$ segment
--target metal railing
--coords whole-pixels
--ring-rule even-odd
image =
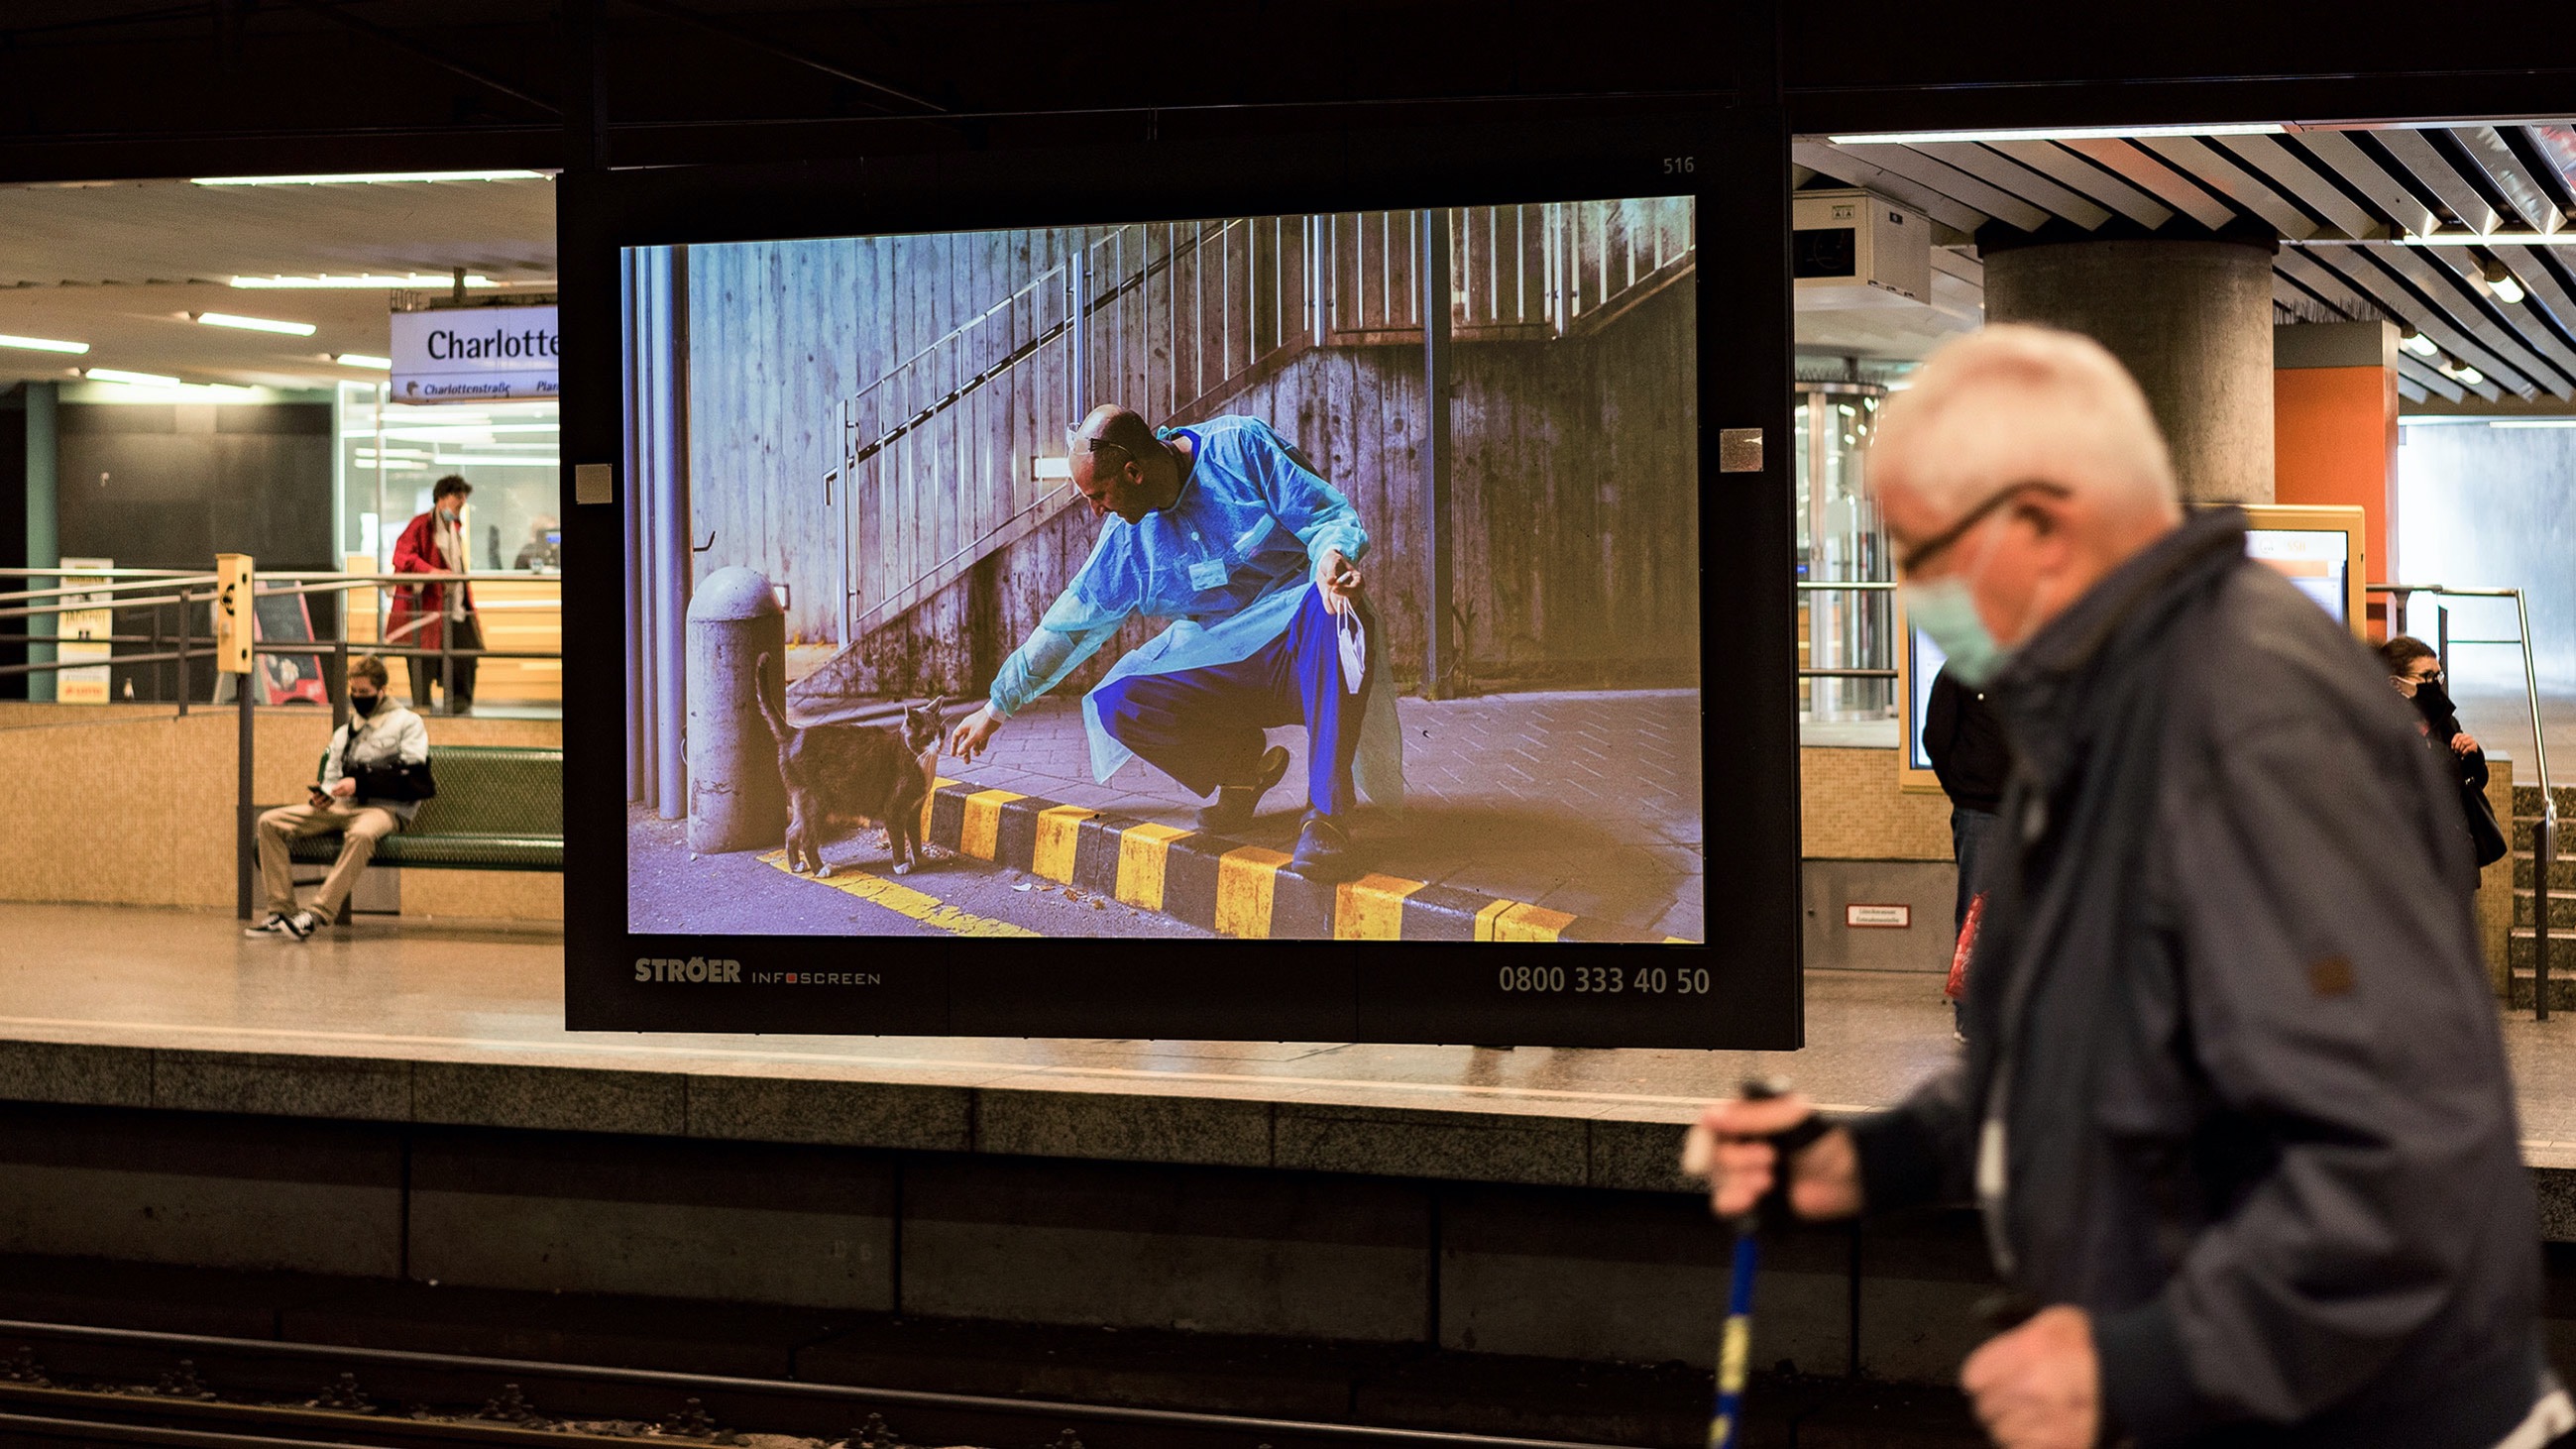
[[[216,574],[180,570],[0,567],[0,579],[79,579],[83,582],[0,592],[0,620],[24,620],[18,632],[0,633],[0,646],[54,651],[55,657],[0,665],[0,678],[155,665],[155,698],[134,703],[170,703],[184,717],[195,700],[195,661],[214,658],[217,646],[211,633],[198,633],[193,609],[212,605],[218,595]],[[336,727],[347,719],[342,682],[352,653],[387,659],[438,660],[441,701],[434,710],[426,700],[412,701],[424,713],[446,712],[458,663],[483,660],[560,660],[562,651],[456,647],[453,631],[441,629],[437,646],[408,645],[388,636],[393,589],[429,584],[495,582],[523,579],[559,580],[558,574],[340,573],[318,571],[267,571],[254,574],[254,599],[342,595],[329,638],[255,640],[254,655],[331,658],[334,666],[325,681]],[[36,632],[36,621],[92,612],[149,616],[148,632],[123,630],[74,636]],[[373,640],[351,640],[345,596],[360,590],[375,592]],[[476,615],[559,608],[559,602],[494,600],[477,602]],[[143,644],[146,650],[63,658],[61,646],[83,644],[110,646]],[[160,688],[161,666],[176,666],[176,688]],[[429,623],[426,618],[398,632],[409,633]],[[212,688],[207,703],[223,702]]]
[[[1102,398],[1115,398],[1162,422],[1192,422],[1292,355],[1313,346],[1409,343],[1422,335],[1418,212],[1370,212],[1144,224],[1074,231],[1066,257],[892,367],[843,403],[841,463],[823,476],[825,504],[843,503],[842,638],[844,645],[898,615],[1075,500],[1068,477],[1041,475],[1038,460],[1060,458],[1063,432]],[[1695,263],[1696,213],[1689,197],[1451,209],[1452,336],[1459,341],[1562,338],[1604,323],[1686,274]]]
[[[2513,646],[2520,651],[2541,805],[2533,836],[2534,877],[2533,950],[2535,1020],[2549,1018],[2551,876],[2554,867],[2558,814],[2547,755],[2525,595],[2521,589],[2387,583],[2367,583],[2365,590],[2392,596],[2392,630],[2405,633],[2407,609],[2413,594],[2423,593],[2442,598],[2512,599],[2515,608],[2517,633],[2512,639],[2450,637],[2446,609],[2439,623],[2441,660],[2447,674],[2449,648],[2454,645]],[[2511,820],[2505,823],[2510,848]]]
[[[1796,671],[1800,679],[1870,679],[1894,681],[1900,677],[1900,671],[1893,666],[1831,667],[1811,667],[1803,665]],[[1812,593],[1892,593],[1898,586],[1894,581],[1814,581],[1800,580],[1794,585],[1801,595]],[[1891,652],[1894,647],[1892,627],[1885,645]],[[1807,649],[1812,658],[1812,627]],[[1901,709],[1904,702],[1898,701],[1890,708]]]

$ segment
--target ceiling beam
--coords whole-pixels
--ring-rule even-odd
[[[2503,220],[2483,197],[2421,132],[2407,129],[2374,130],[2373,138],[2444,204],[2463,227],[2482,234],[2495,230]]]
[[[2518,332],[2497,323],[2480,304],[2477,294],[2458,269],[2472,264],[2467,257],[2436,262],[2423,254],[2429,251],[2449,251],[2466,249],[2390,246],[2370,249],[2377,258],[2404,276],[2442,307],[2458,324],[2482,340],[2495,355],[2531,379],[2541,389],[2562,397],[2576,397],[2576,363],[2563,372],[2538,355]]]
[[[2411,383],[2422,392],[2434,393],[2454,402],[2463,401],[2468,394],[2465,386],[2442,374],[2429,364],[2408,354],[2401,353],[2398,368],[2401,384]]]
[[[1987,147],[1973,143],[1932,143],[1916,145],[1910,148],[2041,207],[2090,232],[2111,220],[2112,212],[2035,171]]]
[[[2295,249],[2285,249],[2275,257],[2275,274],[2315,299],[2319,304],[2352,320],[2370,320],[2383,314],[2377,305],[2357,292],[2336,275],[2316,265]]]
[[[2186,174],[2217,189],[2233,203],[2269,223],[2285,238],[2300,241],[2316,234],[2317,222],[2284,198],[2263,180],[2243,170],[2200,139],[2189,137],[2151,137],[2141,143],[2184,170]]]
[[[2112,173],[2050,141],[2005,141],[1986,143],[1988,147],[2096,201],[2151,230],[2164,226],[2174,215],[2173,211]]]
[[[2559,231],[2565,219],[2555,201],[2523,172],[2523,163],[2501,133],[2493,126],[2455,127],[2448,132],[2527,226],[2545,235]]]
[[[1993,218],[2027,231],[2037,231],[2050,219],[2047,211],[1905,145],[1868,146],[1870,164],[1976,209]]]
[[[2301,154],[2271,135],[2248,135],[2218,138],[2219,144],[2287,189],[2346,236],[2357,239],[2385,236],[2387,225],[2349,197]]]
[[[2373,259],[2381,249],[2357,247],[2312,248],[2304,254],[2336,274],[2357,292],[2373,301],[2384,314],[2420,332],[2455,358],[2468,363],[2502,386],[2524,396],[2536,394],[2538,387],[2491,352],[2440,308],[2428,305]]]
[[[2332,131],[2310,131],[2298,135],[2296,143],[2331,168],[2395,224],[2401,234],[2428,235],[2439,228],[2439,220],[2423,202],[2343,133]]]
[[[2500,245],[2492,250],[2511,268],[2529,295],[2523,306],[2530,307],[2535,300],[2546,307],[2564,329],[2576,335],[2576,296],[2561,281],[2558,274],[2534,248]],[[2536,331],[2540,325],[2535,318],[2533,326]]]
[[[2234,210],[2129,141],[2099,138],[2069,140],[2062,144],[2099,164],[2213,231],[2237,219]]]
[[[1937,221],[1972,233],[1989,219],[1985,214],[1916,182],[1858,159],[1849,151],[1821,142],[1793,141],[1791,151],[1793,162],[1845,184],[1871,190],[1917,209]]]

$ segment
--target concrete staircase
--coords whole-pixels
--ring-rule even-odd
[[[2514,902],[2508,949],[2509,1006],[2531,1010],[2536,1000],[2535,977],[2538,901],[2535,837],[2543,806],[2539,786],[2516,785],[2514,792],[2514,819],[2511,826]],[[2552,1012],[2576,1011],[2576,851],[2570,851],[2567,836],[2576,825],[2576,785],[2552,786],[2559,822],[2556,858],[2549,876],[2548,932],[2550,943],[2549,1007]]]

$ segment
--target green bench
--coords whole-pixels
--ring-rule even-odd
[[[430,756],[439,794],[424,803],[412,822],[380,843],[370,864],[409,868],[541,871],[562,871],[564,860],[561,748],[434,746]],[[337,860],[341,838],[335,833],[297,838],[289,844],[291,862],[327,866]]]

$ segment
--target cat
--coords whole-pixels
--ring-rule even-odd
[[[901,726],[790,725],[768,698],[764,683],[771,657],[764,652],[756,663],[755,696],[778,751],[778,768],[790,811],[785,840],[789,869],[827,879],[834,869],[820,852],[831,825],[883,823],[895,874],[908,874],[921,859],[922,804],[928,797],[941,742],[943,695],[922,706],[906,706]]]

